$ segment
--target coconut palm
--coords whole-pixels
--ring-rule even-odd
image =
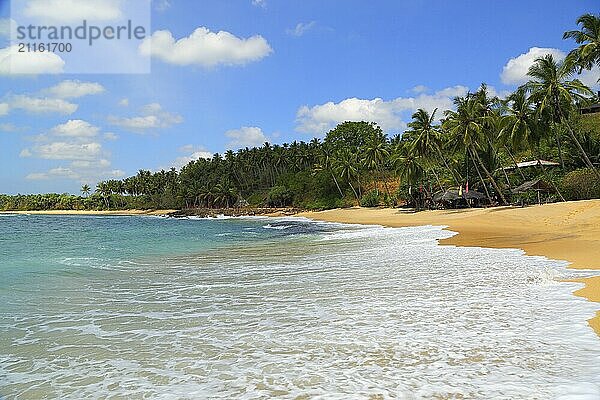
[[[430,114],[423,109],[418,109],[412,116],[412,121],[407,124],[412,134],[412,144],[411,149],[417,152],[420,156],[432,159],[438,157],[443,163],[445,167],[451,174],[456,184],[460,181],[455,174],[455,172],[448,164],[446,157],[443,153],[441,147],[441,134],[439,126],[434,125],[437,108]]]
[[[580,30],[574,30],[565,32],[562,39],[573,39],[579,46],[570,52],[567,58],[567,64],[579,69],[579,73],[584,69],[590,70],[595,66],[600,67],[600,17],[590,14],[585,14],[578,18],[577,24],[581,25]]]
[[[385,162],[389,156],[389,154],[386,136],[380,131],[376,131],[368,137],[365,143],[363,153],[363,162],[364,166],[367,170],[376,171],[383,182],[386,192],[389,196],[389,190],[383,171],[383,167]]]
[[[335,161],[334,161],[337,173],[340,176],[347,181],[351,189],[354,194],[357,201],[360,202],[359,196],[355,188],[352,184],[352,180],[358,176],[358,164],[356,154],[351,152],[349,148],[344,148],[336,153]]]
[[[83,184],[81,188],[81,192],[84,197],[88,197],[91,191],[91,189],[89,185],[87,184]]]
[[[484,127],[485,121],[481,104],[475,96],[469,96],[455,98],[456,111],[449,110],[445,112],[446,119],[444,122],[448,131],[455,141],[462,143],[474,161],[478,161],[475,165],[479,174],[479,169],[477,165],[483,170],[487,178],[495,189],[503,204],[506,204],[506,200],[501,190],[496,181],[485,165],[478,152],[480,147],[486,142]],[[487,192],[485,184],[483,185]]]
[[[521,87],[530,94],[530,100],[537,106],[538,116],[550,115],[550,119],[554,124],[555,132],[558,124],[564,124],[570,137],[573,141],[587,166],[594,170],[594,166],[577,138],[569,121],[568,115],[573,111],[575,101],[585,102],[589,99],[585,96],[593,96],[593,92],[577,79],[570,79],[571,72],[566,64],[555,61],[552,55],[548,54],[542,58],[538,58],[528,71],[528,75],[532,79]]]

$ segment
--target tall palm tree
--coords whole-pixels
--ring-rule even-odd
[[[81,188],[81,192],[84,197],[88,197],[91,191],[91,189],[89,185],[87,184],[83,184]]]
[[[580,30],[574,30],[565,32],[562,39],[573,39],[579,46],[570,52],[567,58],[567,64],[579,69],[579,72],[584,69],[590,70],[594,65],[600,68],[600,17],[592,14],[585,14],[578,18],[577,24],[581,26]]]
[[[455,140],[460,141],[468,151],[474,161],[477,161],[476,167],[478,172],[477,164],[483,170],[487,178],[492,184],[503,204],[507,203],[502,191],[494,178],[482,160],[478,152],[480,148],[485,141],[484,132],[484,119],[480,102],[473,96],[455,98],[455,103],[457,107],[456,111],[449,110],[445,112],[446,118],[444,122],[449,132]]]
[[[346,180],[355,196],[357,202],[361,202],[359,196],[355,188],[352,184],[352,180],[358,176],[358,162],[356,154],[352,153],[349,148],[343,148],[336,154],[335,161],[336,169],[339,176]]]
[[[437,108],[430,114],[426,110],[419,108],[412,116],[412,121],[407,124],[412,133],[412,150],[416,151],[421,156],[431,159],[438,157],[443,163],[446,169],[452,176],[456,184],[460,182],[455,174],[454,170],[450,168],[446,158],[441,149],[441,134],[439,126],[434,125]]]
[[[375,131],[369,136],[365,143],[363,153],[363,163],[367,170],[376,171],[383,182],[386,192],[389,197],[389,189],[383,171],[383,166],[389,155],[386,135],[379,131]]]
[[[574,107],[575,101],[587,102],[587,96],[593,96],[593,92],[577,79],[570,80],[571,72],[566,63],[557,63],[551,54],[538,58],[528,71],[528,75],[532,79],[521,87],[530,94],[530,99],[537,107],[538,115],[549,114],[555,126],[555,132],[558,124],[564,124],[570,137],[574,142],[587,166],[594,170],[600,176],[576,136],[568,118]]]

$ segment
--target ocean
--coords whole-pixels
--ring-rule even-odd
[[[436,241],[454,234],[439,227],[391,228],[323,223],[297,218],[176,219],[152,217],[0,215],[0,398],[13,399],[377,399],[516,399],[600,399],[600,340],[585,321],[593,316],[599,306],[571,294],[582,285],[557,281],[582,273],[565,269],[567,263],[523,255],[523,251],[442,246]]]

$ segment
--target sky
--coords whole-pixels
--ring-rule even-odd
[[[444,110],[452,107],[452,98],[487,83],[493,93],[503,96],[525,81],[527,69],[537,57],[550,53],[560,59],[575,45],[562,39],[563,31],[576,29],[576,19],[583,13],[599,13],[598,0],[553,1],[405,0],[150,0],[151,29],[132,51],[149,62],[150,73],[73,73],[71,60],[52,54],[34,54],[20,62],[6,62],[14,53],[9,41],[10,1],[0,0],[0,97],[0,193],[79,192],[82,184],[95,185],[99,180],[121,178],[135,174],[140,169],[156,170],[179,167],[194,159],[230,149],[322,137],[338,123],[348,120],[376,121],[389,135],[402,133],[413,112],[419,108]],[[88,12],[74,3],[82,0],[15,0],[46,18],[78,20]],[[128,0],[85,0],[94,6],[94,14],[109,17]],[[116,50],[96,54],[91,63],[100,68],[121,67]],[[579,78],[597,90],[598,71],[586,72]]]

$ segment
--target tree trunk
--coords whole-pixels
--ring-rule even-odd
[[[478,162],[484,171],[487,177],[490,181],[500,197],[501,200],[503,204],[503,205],[508,203],[507,202],[504,196],[497,183],[485,166],[475,149],[471,149],[477,159]]]
[[[441,150],[437,145],[436,143],[435,147],[439,156],[442,160],[446,168],[451,174],[456,184],[459,185],[462,180],[462,175],[461,177],[459,172],[459,178],[458,180],[455,174],[455,171],[451,169],[447,162],[447,161],[443,154]]]
[[[331,170],[330,172],[332,177],[339,192],[342,199],[344,197],[343,192],[342,192],[337,180],[335,177],[334,173]]]
[[[518,162],[517,164],[516,160],[506,145],[504,147],[507,152],[509,155],[513,163],[521,176],[521,177],[524,181],[526,179],[523,173],[519,167],[518,166]],[[539,157],[538,158],[539,160]]]
[[[486,184],[480,172],[479,168],[476,163],[474,158],[472,154],[471,157],[473,160],[473,164],[479,177],[481,183],[483,187],[487,197],[491,204],[493,201],[490,194]]]
[[[577,138],[568,121],[565,120],[565,124],[569,133],[570,136],[575,143],[583,158],[587,166],[592,169],[598,178],[600,178],[600,173],[594,166],[581,144]]]

